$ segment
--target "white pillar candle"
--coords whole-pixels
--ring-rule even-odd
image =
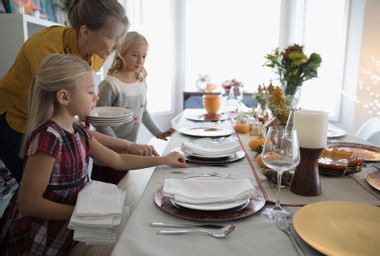
[[[320,111],[302,110],[295,112],[294,121],[294,126],[296,129],[299,142],[299,146],[302,148],[323,148],[326,146],[327,142],[328,117],[328,113]]]

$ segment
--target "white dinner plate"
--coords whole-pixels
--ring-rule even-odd
[[[245,153],[244,150],[240,150],[228,158],[208,158],[196,157],[185,153],[186,159],[186,161],[190,162],[203,164],[210,165],[218,165],[222,164],[223,165],[228,163],[237,161],[242,159],[245,157]]]
[[[129,109],[118,107],[95,107],[91,112],[89,116],[89,117],[94,118],[112,118],[123,117],[132,115],[133,111]]]
[[[188,155],[192,157],[208,159],[215,159],[224,158],[228,158],[236,154],[237,153],[219,154],[215,155],[203,154],[197,154],[187,150],[185,148],[181,149]]]
[[[249,197],[248,199],[238,200],[239,201],[220,203],[194,204],[177,201],[174,199],[170,199],[170,202],[174,205],[194,210],[209,211],[215,211],[231,209],[233,208],[240,207],[243,209],[243,207],[248,205],[250,201]]]
[[[181,133],[185,135],[197,137],[218,137],[229,136],[232,134],[232,130],[230,129],[221,128],[213,126],[187,126],[185,127],[181,127],[177,130]]]
[[[231,156],[241,149],[239,142],[234,140],[224,138],[220,139],[200,138],[202,139],[196,139],[187,141],[182,143],[182,147],[184,152],[196,157],[211,158],[218,158],[227,157]]]
[[[346,132],[343,130],[339,128],[335,127],[328,126],[330,127],[328,127],[327,136],[329,138],[335,138],[342,137],[346,135]]]
[[[200,122],[213,122],[224,121],[228,119],[228,116],[225,114],[217,114],[214,118],[210,118],[205,114],[197,114],[189,116],[186,117],[188,120]]]

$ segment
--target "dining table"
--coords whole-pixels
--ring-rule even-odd
[[[194,118],[204,113],[204,109],[185,109],[174,121],[173,125],[177,132],[172,135],[165,149],[164,154],[180,150],[183,143],[194,140],[193,136],[186,135],[186,127],[198,126],[215,127],[232,130],[232,134],[228,137],[237,140],[246,156],[241,159],[222,164],[205,164],[193,162],[188,162],[188,168],[173,168],[166,166],[160,166],[156,167],[141,197],[129,219],[112,251],[112,256],[139,255],[175,256],[198,255],[246,255],[289,256],[298,255],[288,236],[277,227],[274,220],[264,217],[261,213],[266,207],[272,207],[277,197],[276,187],[267,180],[255,160],[257,153],[249,148],[248,143],[250,134],[236,134],[233,130],[233,124],[230,119],[213,122],[198,121]],[[227,215],[223,218],[217,217],[213,220],[212,212],[206,219],[197,219],[197,215],[182,214],[178,209],[171,209],[161,192],[166,179],[180,179],[195,176],[200,173],[210,173],[210,172],[222,177],[228,177],[234,179],[248,179],[256,189],[256,196],[264,202],[259,208],[245,214],[231,216]],[[380,191],[368,184],[366,180],[367,175],[376,171],[376,165],[368,164],[361,168],[360,172],[336,177],[320,176],[322,191],[321,195],[308,197],[297,195],[291,192],[288,186],[281,189],[281,205],[293,214],[295,214],[306,206],[320,202],[351,202],[374,206],[380,206]],[[165,235],[157,234],[159,230],[168,228],[151,227],[151,222],[198,224],[209,223],[226,225],[231,224],[235,225],[237,229],[224,238],[215,238],[210,236],[197,234]],[[312,243],[307,243],[296,231],[292,225],[290,231],[305,255],[323,255],[328,253]],[[353,136],[347,135],[338,138],[334,138],[328,142],[343,141],[349,143],[363,142]],[[369,244],[380,253],[380,229],[372,231],[378,233],[378,239]],[[310,219],[317,219],[321,217],[316,213],[309,216]],[[343,218],[347,211],[343,211],[339,213]],[[355,237],[355,239],[366,239],[366,237]],[[324,244],[328,251],[329,244]],[[330,241],[333,248],[334,241]],[[379,226],[373,226],[374,230]]]

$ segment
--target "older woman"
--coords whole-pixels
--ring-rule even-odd
[[[101,68],[106,58],[114,52],[121,42],[128,26],[128,21],[123,8],[116,0],[75,0],[68,12],[68,16],[71,26],[53,26],[45,29],[31,36],[22,46],[13,64],[5,75],[0,81],[0,158],[10,170],[19,183],[22,177],[23,161],[19,156],[22,137],[25,132],[27,119],[29,90],[30,84],[42,61],[46,57],[54,53],[70,54],[79,56],[88,62],[95,71]],[[141,145],[93,132],[93,136],[106,146],[116,151],[147,155],[157,154],[152,146]]]

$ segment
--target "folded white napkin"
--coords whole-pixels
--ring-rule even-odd
[[[122,204],[121,202],[124,202],[125,197],[125,193],[120,190],[117,186],[113,184],[96,181],[91,181],[82,189],[78,195],[75,215],[81,217],[112,216],[121,214]]]
[[[250,181],[247,179],[224,179],[212,177],[196,177],[198,178],[180,179],[165,179],[163,188],[164,196],[175,199],[177,201],[194,204],[210,203],[231,202],[244,199],[248,199],[253,192],[254,188]]]
[[[116,231],[114,231],[110,234],[104,235],[106,234],[100,234],[96,232],[90,231],[79,230],[74,232],[74,237],[72,238],[76,241],[84,242],[89,245],[114,243],[117,241],[118,235]]]
[[[74,240],[85,242],[88,244],[97,244],[114,243],[117,239],[117,235],[116,231],[118,226],[123,222],[123,213],[125,196],[125,192],[119,189],[116,185],[97,181],[91,181],[79,192],[76,205],[67,228],[74,229]],[[127,209],[124,210],[126,216]]]
[[[225,139],[218,142],[216,142],[210,139],[200,139],[191,141],[184,142],[182,143],[182,147],[184,151],[194,155],[209,156],[231,155],[235,153],[240,150],[240,146],[238,142],[233,140]]]
[[[71,229],[76,229],[76,227],[84,227],[105,228],[111,228],[120,224],[121,220],[121,216],[108,216],[103,218],[93,219],[88,219],[76,216],[75,213],[71,216],[71,218],[68,227]],[[75,212],[75,208],[74,211]]]

